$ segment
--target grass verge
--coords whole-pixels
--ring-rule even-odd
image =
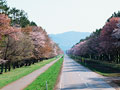
[[[51,58],[53,59],[45,60],[44,60],[38,63],[36,63],[30,66],[18,68],[10,71],[11,72],[7,72],[0,75],[0,88],[1,88],[8,84],[21,78],[22,77],[27,75],[38,69],[51,62],[55,60],[57,58]]]
[[[53,90],[54,87],[56,83],[56,81],[58,77],[60,70],[61,67],[63,62],[63,58],[62,58],[59,60],[54,64],[47,70],[39,76],[38,76],[36,80],[32,82],[29,86],[24,89],[25,90],[46,90],[46,82],[47,80],[48,90]]]
[[[77,56],[78,57],[74,56],[75,57],[71,56],[70,57],[72,58],[77,62],[88,68],[97,73],[104,76],[111,77],[119,77],[120,75],[120,64],[111,63],[104,61],[96,60],[92,60],[85,58],[81,58]]]
[[[90,64],[82,63],[78,60],[74,60],[84,66],[97,73],[104,76],[111,77],[119,77],[120,75],[120,73],[116,71],[117,72],[111,72],[114,70],[108,67],[104,66],[103,66],[96,64]],[[110,72],[109,73],[109,71],[110,71]]]

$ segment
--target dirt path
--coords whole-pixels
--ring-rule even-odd
[[[73,60],[71,59],[67,56],[65,56],[64,60],[62,73],[59,87],[59,90],[116,90],[112,87],[109,84],[103,80],[105,79],[99,76],[99,75],[92,71],[77,63]]]
[[[22,77],[22,78],[11,83],[1,89],[2,90],[22,90],[34,81],[38,76],[44,72],[57,61],[60,59],[58,58],[57,60],[53,61],[39,69],[26,76]]]

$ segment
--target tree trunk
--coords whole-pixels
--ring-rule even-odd
[[[4,64],[2,62],[1,66],[1,70],[0,74],[4,73],[3,72]]]
[[[11,69],[11,66],[9,62],[8,67],[8,71],[12,70]]]
[[[108,55],[109,61],[111,61],[111,57],[110,54]]]
[[[7,72],[7,64],[5,64],[5,72]]]
[[[13,64],[13,69],[15,69],[15,61]]]
[[[9,45],[9,35],[7,41],[7,42],[4,54],[4,60],[8,59],[7,58],[7,53]]]
[[[119,63],[119,57],[120,57],[118,53],[117,59],[117,63]]]

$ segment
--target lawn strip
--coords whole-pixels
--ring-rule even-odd
[[[46,84],[47,82],[48,90],[53,90],[56,83],[57,79],[59,75],[60,70],[63,62],[63,58],[62,58],[59,60],[54,64],[46,71],[40,75],[40,76],[36,78],[36,80],[32,82],[29,86],[24,89],[25,90],[46,90]]]

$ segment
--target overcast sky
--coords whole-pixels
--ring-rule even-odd
[[[92,32],[96,30],[94,29],[100,28],[104,25],[107,19],[115,12],[119,11],[120,9],[120,0],[7,0],[9,6],[14,7],[25,10],[28,14],[29,19],[32,21],[32,20],[36,22],[38,26],[42,26],[49,34],[52,33],[60,33],[70,31],[88,32]]]

